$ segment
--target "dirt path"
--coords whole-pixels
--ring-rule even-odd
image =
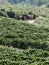
[[[41,19],[44,17],[40,16],[38,17]]]
[[[6,46],[0,45],[0,50],[2,48],[3,49],[7,49],[5,48],[15,50],[19,52],[19,51],[23,52],[24,50],[23,49],[15,48],[11,46],[10,47]]]
[[[34,20],[28,20],[27,23],[34,24]]]

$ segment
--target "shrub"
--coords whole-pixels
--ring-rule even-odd
[[[15,17],[15,13],[11,10],[7,12],[7,14],[10,18],[14,18]]]

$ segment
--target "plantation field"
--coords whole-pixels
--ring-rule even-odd
[[[33,48],[38,48],[42,49],[49,50],[49,27],[39,26],[28,24],[22,21],[22,22],[14,19],[10,19],[2,17],[1,19],[0,17],[0,32],[1,30],[0,35],[0,44],[2,45],[6,45],[15,47],[25,49],[30,47]]]
[[[15,14],[14,15],[13,18],[17,19],[15,18],[19,15],[28,14],[30,11],[31,14],[35,14],[37,18],[38,17],[40,16],[44,17],[49,18],[49,8],[44,7],[40,6],[42,7],[37,7],[26,5],[19,4],[15,5],[12,5],[8,3],[2,3],[4,4],[0,4],[0,13],[4,15],[3,16],[9,17],[9,14],[11,18],[11,12]]]
[[[3,3],[5,4],[0,4],[0,65],[49,65],[49,9],[45,7],[35,7],[27,5],[23,5],[23,7],[21,4],[13,5],[6,3],[7,4]],[[26,15],[30,13],[33,14],[35,14],[36,18],[33,20],[17,20],[17,16],[21,15],[26,14]]]
[[[30,49],[24,50],[22,51],[18,49],[18,50],[15,48],[3,46],[0,46],[0,65],[49,65],[49,52],[47,51],[45,51],[41,49],[34,49],[28,48]]]

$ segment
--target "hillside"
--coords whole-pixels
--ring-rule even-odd
[[[49,52],[47,51],[45,51],[41,49],[32,49],[30,48],[26,50],[23,50],[23,51],[15,48],[9,47],[4,46],[6,47],[2,46],[0,46],[0,65],[49,65]]]
[[[15,4],[15,5],[5,2],[7,3],[0,4],[0,65],[49,65],[49,8],[41,6],[41,7],[34,6],[23,4],[25,5],[18,3],[20,4]],[[35,15],[35,18],[25,19],[27,18],[25,17],[29,15]],[[24,19],[18,19],[19,16],[23,17],[21,16],[25,15]]]

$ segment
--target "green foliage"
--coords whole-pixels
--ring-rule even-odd
[[[14,18],[15,16],[15,14],[12,10],[11,8],[10,11],[7,12],[7,14],[10,18]]]
[[[29,47],[34,48],[38,48],[42,49],[49,50],[49,17],[48,19],[49,15],[48,12],[49,14],[49,9],[47,8],[38,7],[36,8],[37,7],[32,8],[32,6],[25,7],[28,5],[26,5],[22,6],[21,3],[19,7],[19,5],[15,5],[5,4],[6,5],[2,5],[0,9],[1,10],[0,13],[1,11],[0,18],[1,16],[0,21],[0,32],[1,30],[0,37],[0,44],[5,45],[16,47],[20,48],[25,49]],[[22,23],[25,21],[20,21],[16,20],[17,18],[17,16],[25,14],[30,14],[28,13],[35,14],[36,15],[35,24],[34,25],[30,25],[26,23]],[[7,17],[4,16],[5,14],[6,16]],[[41,15],[42,18],[40,18]],[[14,19],[11,19],[12,18]]]
[[[18,4],[16,5],[5,4],[5,5],[0,6],[0,65],[49,65],[49,10],[48,8],[38,7],[34,7],[34,8],[31,6],[23,5],[22,7],[21,3],[19,6]],[[30,14],[28,13],[33,14],[37,15],[36,16],[36,19],[34,20],[34,24],[30,24],[26,23],[28,21],[17,20],[17,16],[25,14]],[[1,47],[1,45],[8,46],[8,48],[6,47]],[[11,46],[13,47],[15,48],[11,48]],[[18,48],[20,49],[15,49]]]
[[[11,18],[13,18],[17,19],[17,16],[25,14],[29,14],[29,13],[37,15],[35,16],[37,17],[41,16],[44,17],[49,18],[49,8],[44,7],[40,6],[42,7],[35,7],[27,5],[17,4],[18,5],[5,4],[1,5],[0,3],[0,7],[1,13],[2,13],[7,16]],[[1,15],[0,14],[0,16],[1,16]]]
[[[0,19],[0,32],[1,30],[0,35],[0,44],[2,45],[6,45],[15,47],[25,49],[30,47],[33,48],[38,48],[42,49],[49,50],[49,42],[48,44],[49,40],[49,27],[44,27],[32,25],[28,24],[23,21],[22,22],[14,19],[10,19],[5,17],[6,18],[2,17]]]
[[[45,51],[41,49],[32,49],[30,48],[26,50],[22,50],[18,49],[15,48],[15,49],[11,47],[8,47],[0,46],[0,65],[48,65],[49,63],[48,59],[49,57],[49,52],[47,51]],[[48,56],[44,56],[45,52],[47,55]]]

